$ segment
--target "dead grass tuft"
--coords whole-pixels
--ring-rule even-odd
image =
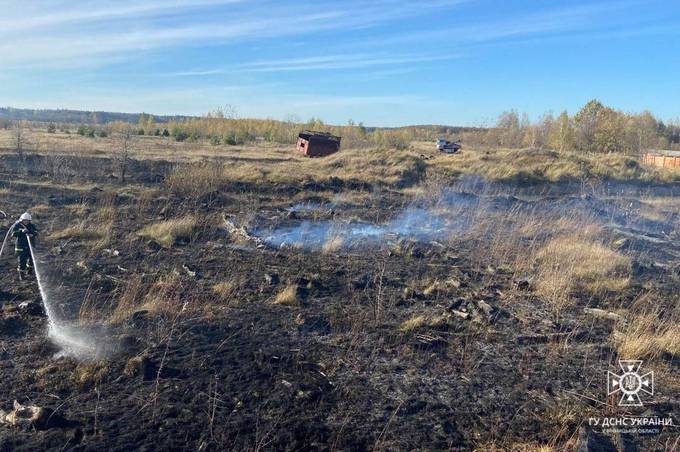
[[[327,254],[331,254],[336,253],[341,250],[344,244],[344,240],[342,236],[338,235],[331,237],[326,241],[322,247],[322,253]]]
[[[164,314],[171,315],[176,314],[182,305],[181,298],[183,287],[181,279],[179,275],[174,272],[158,277],[144,297],[143,303],[139,310],[146,311],[154,315]]]
[[[635,316],[624,328],[623,332],[615,333],[615,340],[619,356],[623,359],[654,359],[665,354],[675,357],[680,355],[680,324],[669,319],[661,319],[654,312]]]
[[[99,362],[87,363],[80,363],[73,373],[73,382],[81,388],[89,388],[101,382],[111,371],[109,362],[104,361],[97,361]]]
[[[83,203],[78,203],[66,205],[65,209],[75,216],[82,217],[86,216],[89,213],[90,209],[86,203],[82,202]]]
[[[146,289],[141,276],[137,275],[128,280],[124,290],[119,298],[116,306],[109,320],[112,324],[118,324],[125,321],[130,318],[132,314],[136,311],[143,298]]]
[[[165,248],[169,248],[173,246],[179,238],[190,240],[198,219],[194,216],[188,216],[186,217],[169,220],[149,225],[145,227],[136,234],[140,237],[153,240]]]
[[[119,324],[128,320],[135,312],[144,312],[153,316],[162,315],[176,315],[183,306],[182,301],[184,290],[184,285],[180,276],[175,273],[168,273],[157,277],[151,284],[144,283],[141,276],[134,277],[129,281],[121,295],[115,308],[108,321],[114,324]]]
[[[298,286],[295,284],[290,284],[278,293],[274,299],[272,303],[276,305],[286,306],[293,307],[299,305],[298,290]]]
[[[220,163],[210,162],[200,162],[202,163],[188,164],[175,167],[164,183],[171,192],[185,196],[199,197],[219,189],[229,180],[224,177],[224,165]]]
[[[546,445],[541,445],[537,443],[513,443],[510,447],[498,445],[494,443],[485,443],[478,446],[474,449],[474,452],[506,452],[510,451],[515,452],[556,452],[559,450],[554,447]]]
[[[212,288],[213,292],[220,300],[220,301],[227,302],[231,301],[238,289],[239,285],[237,281],[230,280],[232,281],[226,281],[215,284]]]
[[[107,246],[111,241],[113,222],[100,223],[88,222],[84,221],[78,224],[50,234],[47,238],[51,240],[59,240],[76,239],[88,243],[90,250],[94,251],[99,250]]]
[[[404,333],[409,333],[422,328],[427,324],[427,320],[426,316],[422,315],[417,315],[405,321],[400,325],[399,330]]]
[[[448,324],[449,326],[450,316],[448,313],[433,315],[416,315],[401,323],[398,330],[403,333],[411,333],[423,328],[436,328],[434,329],[445,328]]]
[[[558,310],[565,306],[575,294],[582,293],[590,297],[602,296],[608,293],[625,289],[629,283],[630,259],[612,250],[601,243],[579,233],[575,234],[558,236],[550,240],[539,249],[535,257],[535,262],[538,267],[536,281],[536,292]]]

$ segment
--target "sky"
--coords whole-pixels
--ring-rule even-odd
[[[241,117],[306,120],[315,117],[337,125],[351,120],[374,126],[396,126],[414,124],[490,126],[501,112],[514,109],[536,119],[546,112],[576,111],[592,97],[627,113],[649,110],[664,121],[680,117],[680,1],[439,0],[277,0],[87,0],[0,0],[0,105],[21,108],[53,108],[197,115],[224,108]]]

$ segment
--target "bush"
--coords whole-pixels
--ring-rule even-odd
[[[56,131],[56,125],[54,123],[50,123],[47,128],[47,132],[50,133],[55,133]]]
[[[186,140],[189,136],[189,134],[185,131],[178,127],[173,127],[171,133],[173,138],[178,142],[182,142]]]
[[[221,141],[219,136],[212,136],[210,139],[210,144],[214,146],[220,145]]]
[[[78,135],[94,138],[95,136],[95,131],[92,127],[84,125],[80,125],[77,130]]]
[[[102,129],[98,131],[97,134],[98,137],[104,138],[108,136],[107,132],[104,130]]]

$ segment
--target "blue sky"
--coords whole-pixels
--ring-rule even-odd
[[[383,126],[413,124],[490,125],[501,111],[515,108],[535,119],[547,111],[576,110],[592,97],[625,111],[649,110],[666,121],[680,116],[680,3],[675,1],[439,0],[405,1],[392,0],[296,1],[246,0],[90,0],[0,0],[0,105],[36,108],[64,108],[169,114],[201,114],[229,105],[242,117],[285,119],[319,117],[329,123],[361,122]]]

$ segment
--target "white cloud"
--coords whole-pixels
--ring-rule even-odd
[[[55,10],[54,5],[44,1],[30,3],[24,7],[25,2],[14,2],[8,6],[4,14],[0,19],[0,35],[5,35],[22,31],[33,31],[37,28],[50,27],[127,19],[137,19],[141,17],[175,14],[182,10],[199,9],[204,7],[236,3],[244,0],[190,0],[158,1],[148,0],[143,2],[124,0],[115,3],[96,1],[92,2],[73,1],[63,9]]]
[[[392,0],[353,0],[316,7],[314,2],[302,2],[293,8],[280,2],[235,0],[202,0],[191,2],[187,0],[136,2],[127,0],[117,3],[73,0],[65,11],[55,12],[48,2],[13,2],[0,20],[0,60],[6,68],[28,65],[69,68],[73,63],[81,64],[84,59],[99,64],[108,56],[140,57],[146,52],[163,48],[224,44],[266,38],[313,35],[325,31],[348,30],[372,26],[416,14],[418,10],[448,7],[460,3],[460,0],[435,0],[420,2],[399,2]]]
[[[277,72],[298,71],[361,68],[376,66],[387,66],[430,62],[437,61],[450,60],[459,57],[452,55],[429,56],[407,55],[394,55],[390,56],[377,54],[364,54],[343,54],[313,57],[273,60],[269,61],[263,60],[243,64],[236,67],[252,72]]]

